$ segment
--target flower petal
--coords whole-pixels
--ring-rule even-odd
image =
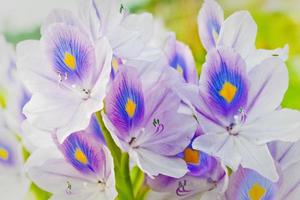
[[[245,124],[242,128],[241,135],[250,138],[259,144],[265,144],[265,143],[277,140],[289,142],[294,142],[300,139],[300,112],[296,110],[286,109],[282,109],[271,112],[260,117],[250,123]]]
[[[257,26],[255,22],[251,16],[247,11],[240,11],[233,14],[226,19],[223,24],[221,28],[218,45],[223,46],[230,47],[234,49],[240,54],[242,58],[246,58],[251,51],[255,48],[255,42],[257,30]]]
[[[160,174],[176,178],[179,178],[185,175],[188,171],[187,167],[185,163],[182,159],[175,157],[171,157],[163,156],[145,149],[139,148],[137,150],[131,153],[131,155],[136,161],[139,167],[146,173],[151,177],[156,176]]]
[[[205,96],[209,103],[210,107],[215,113],[227,118],[230,118],[238,113],[240,109],[246,105],[248,92],[248,81],[246,71],[246,67],[245,63],[240,56],[231,49],[227,48],[221,48],[217,50],[212,50],[208,53],[206,62],[202,69],[202,73],[200,79],[200,83],[205,89]]]
[[[281,103],[285,93],[288,87],[288,73],[286,65],[280,59],[276,58],[271,58],[264,61],[249,72],[249,76],[250,84],[248,96],[248,102],[245,111],[247,115],[247,121],[249,122],[253,120],[262,115],[269,113],[273,111],[279,107]]]
[[[204,47],[207,51],[211,49],[212,48],[216,47],[218,39],[219,39],[220,30],[224,19],[224,14],[222,9],[218,3],[214,0],[205,0],[205,1],[202,7],[199,12],[198,19],[198,25],[200,38],[202,43]]]
[[[119,132],[118,136],[126,140],[130,130],[135,128],[142,122],[144,115],[144,95],[142,89],[141,83],[134,69],[134,68],[127,67],[122,69],[115,78],[105,100],[106,112],[108,117],[114,126],[117,128]]]
[[[275,182],[277,181],[279,177],[272,157],[268,149],[267,145],[257,145],[252,143],[246,139],[241,136],[236,136],[240,138],[235,140],[236,147],[242,158],[241,162],[241,166],[245,168],[248,168],[254,170],[260,174],[261,175]]]

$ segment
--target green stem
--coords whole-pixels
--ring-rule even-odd
[[[118,200],[135,200],[134,196],[132,184],[130,177],[129,162],[129,157],[128,153],[122,153],[121,149],[117,146],[113,139],[111,135],[105,126],[100,111],[96,112],[96,117],[99,124],[103,133],[106,143],[106,144],[110,151],[112,155],[114,164],[115,179],[116,189],[118,193]]]

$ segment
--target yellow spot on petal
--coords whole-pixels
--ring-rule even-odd
[[[194,164],[198,164],[200,160],[200,152],[197,150],[195,150],[191,148],[186,148],[184,151],[184,159],[187,163]]]
[[[83,164],[87,164],[88,162],[86,155],[81,151],[83,150],[81,150],[78,148],[77,148],[74,154],[76,160]]]
[[[264,196],[266,192],[265,188],[260,185],[261,184],[256,183],[254,184],[253,184],[251,188],[250,188],[248,192],[248,196],[250,199],[251,200],[261,200]]]
[[[9,156],[9,154],[7,150],[3,148],[0,148],[0,159],[3,160],[8,160]]]
[[[71,70],[75,70],[76,66],[76,60],[74,56],[68,52],[67,51],[64,55],[64,62],[68,68],[69,67]]]
[[[136,104],[129,98],[127,100],[126,106],[125,104],[125,109],[128,115],[128,116],[132,118],[134,116],[136,108]]]
[[[177,65],[177,68],[176,69],[178,73],[182,76],[183,76],[183,70],[181,66]]]
[[[219,95],[223,97],[227,102],[228,103],[230,103],[234,98],[237,91],[237,88],[229,82],[225,82],[222,88],[219,92]]]
[[[119,62],[117,58],[113,57],[112,60],[112,67],[115,72],[117,72],[117,71],[119,67]]]

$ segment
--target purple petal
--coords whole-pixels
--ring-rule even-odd
[[[208,100],[212,109],[217,113],[229,118],[239,113],[245,106],[247,102],[248,90],[248,82],[245,63],[240,56],[231,49],[221,49],[210,51],[207,56],[207,60],[202,70],[201,78],[200,83],[205,87],[206,97]]]
[[[48,27],[42,39],[43,43],[45,46],[47,54],[48,54],[50,63],[54,70],[61,76],[63,81],[67,81],[72,83],[80,83],[90,81],[92,67],[95,62],[95,58],[94,49],[91,43],[88,39],[78,28],[68,25],[59,24],[55,24]]]
[[[120,132],[118,136],[121,137],[126,137],[129,133],[129,131],[135,128],[140,124],[143,119],[144,115],[144,98],[141,83],[136,73],[133,68],[127,67],[123,67],[119,72],[115,78],[110,89],[109,90],[105,101],[106,111],[108,117],[111,122],[117,129]]]
[[[169,60],[169,65],[173,68],[178,71],[179,74],[183,77],[186,82],[197,84],[198,82],[198,78],[194,59],[191,51],[189,47],[184,44],[184,43],[177,41],[173,34],[171,35],[168,40],[165,48],[165,52],[167,53]]]
[[[61,146],[61,149],[64,155],[66,160],[75,168],[82,173],[87,174],[101,174],[105,170],[106,164],[106,157],[105,153],[100,144],[94,141],[92,137],[83,132],[76,132],[67,137]]]
[[[223,23],[224,18],[222,9],[215,0],[206,0],[203,5],[199,13],[198,20],[199,33],[201,41],[204,47],[207,51],[212,48],[216,47],[216,45],[219,35],[222,23]]]

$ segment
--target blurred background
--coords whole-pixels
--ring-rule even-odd
[[[262,48],[271,49],[281,47],[288,43],[290,50],[289,58],[287,62],[290,76],[290,84],[283,103],[283,107],[287,107],[300,109],[300,11],[300,5],[299,0],[219,0],[219,2],[224,9],[226,17],[235,11],[240,10],[249,10],[254,18],[258,26],[257,44],[257,48]],[[205,56],[205,52],[201,44],[198,36],[197,19],[198,12],[202,4],[203,0],[122,0],[123,4],[127,6],[131,12],[142,12],[146,11],[151,13],[156,17],[162,19],[168,29],[175,32],[178,40],[185,42],[191,49],[197,64],[198,71],[201,72],[201,66],[204,62]],[[5,35],[6,39],[13,44],[25,39],[37,39],[40,37],[39,28],[41,23],[46,17],[52,8],[63,8],[76,11],[80,0],[0,0],[1,4],[0,9],[0,32]],[[47,199],[47,193],[43,198],[41,194],[39,199]],[[28,199],[33,199],[33,196],[29,196]],[[36,187],[31,189],[38,190]]]

